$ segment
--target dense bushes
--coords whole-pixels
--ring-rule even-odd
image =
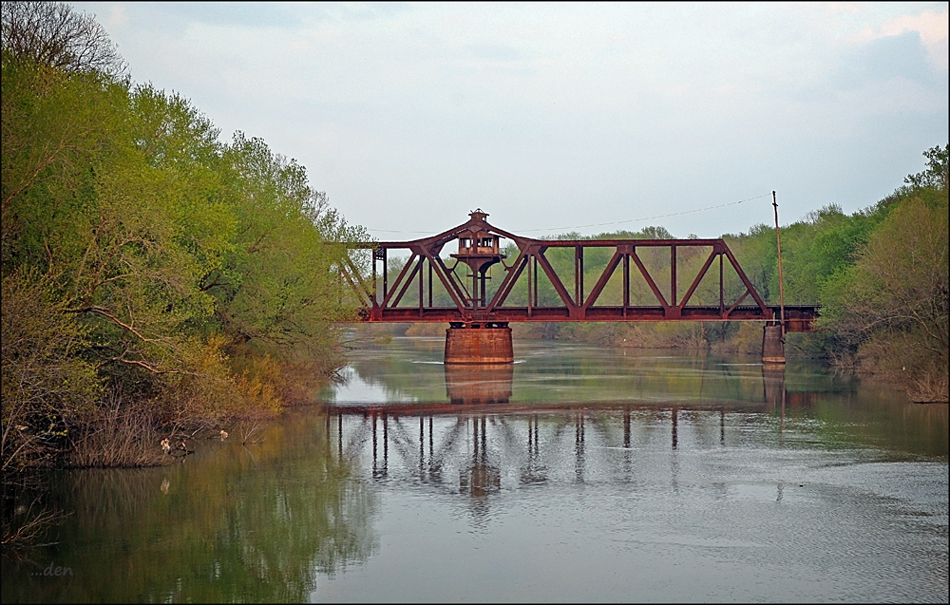
[[[843,268],[821,284],[825,304],[820,325],[829,334],[828,351],[839,360],[904,384],[915,399],[922,401],[947,401],[950,339],[948,327],[948,238],[947,149],[933,148],[926,153],[930,161],[928,172],[907,177],[911,186],[900,189],[888,202],[887,215],[856,253],[854,263]]]
[[[307,397],[300,376],[325,377],[341,364],[336,325],[355,312],[343,302],[336,267],[345,250],[339,242],[366,238],[329,206],[328,196],[310,186],[304,167],[270,150],[263,141],[238,133],[226,144],[210,121],[181,96],[133,83],[124,75],[112,45],[94,21],[58,3],[25,2],[3,13],[2,108],[3,462],[4,471],[50,463],[110,465],[121,461],[92,454],[88,444],[125,439],[114,433],[122,428],[156,451],[159,443],[146,427],[166,433],[188,426],[210,426],[236,416],[272,414],[289,401]],[[125,463],[146,463],[140,452],[130,454]],[[72,48],[85,48],[83,57],[61,56]],[[79,39],[59,40],[65,30]]]

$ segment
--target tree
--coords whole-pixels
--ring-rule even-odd
[[[947,191],[948,187],[948,158],[950,154],[950,144],[945,144],[942,150],[939,146],[932,147],[922,154],[927,158],[927,169],[919,173],[905,177],[904,181],[906,185],[915,190],[930,188]]]
[[[52,2],[19,1],[3,3],[2,20],[2,49],[12,60],[46,66],[70,72],[96,71],[114,77],[124,76],[126,65],[106,32],[93,16],[84,13],[78,14],[66,3]]]
[[[822,286],[824,305],[819,325],[831,331],[831,353],[852,356],[860,366],[904,382],[914,397],[923,400],[948,400],[948,314],[948,195],[946,185],[946,152],[934,147],[924,154],[931,160],[929,170],[905,179],[911,186],[902,187],[888,201],[888,214],[857,252],[854,264],[838,272]]]
[[[36,272],[25,271],[4,276],[2,282],[2,437],[0,444],[3,475],[32,465],[50,461],[46,455],[62,446],[66,436],[66,427],[79,416],[90,409],[101,388],[94,366],[78,354],[87,346],[87,332],[72,315],[64,313],[64,304],[55,300],[55,293]]]
[[[66,464],[105,464],[93,444],[157,446],[154,429],[272,413],[339,366],[337,322],[354,317],[355,304],[346,303],[339,272],[347,241],[368,239],[362,230],[346,224],[323,193],[310,186],[304,167],[271,151],[261,140],[236,136],[232,145],[222,144],[215,126],[184,98],[124,79],[124,65],[104,31],[90,16],[76,14],[65,4],[45,2],[3,3],[2,56],[2,182],[3,450],[3,470],[36,464],[55,451]],[[301,359],[310,365],[295,374]],[[123,464],[114,455],[107,464]]]
[[[310,187],[305,169],[297,163],[271,151],[263,141],[236,133],[233,141],[223,155],[222,176],[226,189],[223,196],[237,221],[234,245],[222,267],[205,276],[203,288],[216,297],[216,314],[222,329],[234,339],[273,353],[282,347],[286,352],[302,346],[317,358],[330,359],[336,344],[336,323],[354,317],[356,309],[340,303],[347,297],[337,269],[347,251],[345,242],[367,239],[362,231],[348,226],[329,204],[326,194]]]
[[[2,89],[0,119],[2,123],[2,224],[5,255],[10,238],[21,231],[23,212],[31,207],[40,211],[46,219],[57,211],[49,206],[51,197],[41,192],[48,188],[78,182],[88,170],[88,158],[103,147],[102,137],[127,99],[128,92],[124,84],[111,82],[95,72],[74,74],[70,77],[52,68],[8,60],[8,54],[3,52]],[[32,196],[30,200],[18,202],[24,196]],[[18,204],[19,208],[11,214],[11,209]]]

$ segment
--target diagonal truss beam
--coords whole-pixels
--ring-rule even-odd
[[[765,304],[723,239],[664,240],[642,239],[594,240],[537,240],[506,232],[487,223],[484,213],[475,212],[469,221],[435,236],[404,242],[363,242],[349,245],[351,249],[373,249],[372,276],[362,275],[349,259],[340,270],[364,307],[363,320],[374,322],[422,321],[473,323],[524,321],[692,321],[775,320],[776,309]],[[459,274],[460,269],[469,270],[468,265],[457,261],[451,268],[446,263],[445,245],[476,232],[510,239],[519,251],[510,264],[505,264],[502,280],[487,301],[468,287],[472,274]],[[595,248],[605,249],[612,253],[589,292],[584,292],[584,252]],[[705,248],[708,252],[698,272],[691,276],[677,275],[677,250]],[[692,303],[703,280],[715,275],[711,268],[718,261],[718,300],[713,304]],[[670,251],[670,265],[663,276],[649,270],[641,254],[648,249]],[[573,275],[560,275],[547,254],[557,248],[572,248],[574,253]],[[653,305],[631,305],[631,284],[639,277],[656,299]],[[621,304],[600,303],[609,282],[619,270],[622,274]],[[390,252],[408,255],[407,260],[390,285],[387,273],[387,257]],[[540,304],[537,281],[542,274],[556,293],[557,304]],[[808,326],[817,315],[817,307],[802,307],[793,316],[800,326]],[[728,267],[740,284],[737,294],[726,297],[723,274]],[[433,306],[433,289],[442,288],[451,300],[451,306]],[[418,289],[418,302],[406,305],[404,300],[414,283]],[[511,302],[517,287],[528,296],[519,303]],[[677,301],[681,277],[687,289]],[[660,283],[668,283],[670,290],[664,295]],[[384,267],[379,278],[378,262]]]

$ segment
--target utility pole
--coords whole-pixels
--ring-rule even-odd
[[[780,307],[781,337],[783,344],[785,340],[785,318],[784,297],[783,284],[782,263],[779,222],[778,213],[778,205],[776,199],[776,192],[773,190],[772,194],[775,220],[775,227],[777,243],[779,284],[780,296]]]

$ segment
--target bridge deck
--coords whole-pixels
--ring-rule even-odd
[[[753,306],[738,307],[730,311],[714,307],[686,307],[679,310],[678,316],[673,316],[664,307],[628,306],[611,306],[582,308],[573,311],[566,307],[544,307],[530,308],[523,306],[498,308],[492,311],[475,310],[465,313],[454,307],[406,307],[363,309],[362,322],[375,323],[498,323],[521,322],[616,322],[671,321],[766,321],[777,322],[781,316],[780,306],[768,307],[768,313],[763,313],[761,308]],[[818,306],[785,306],[785,332],[813,332]]]

